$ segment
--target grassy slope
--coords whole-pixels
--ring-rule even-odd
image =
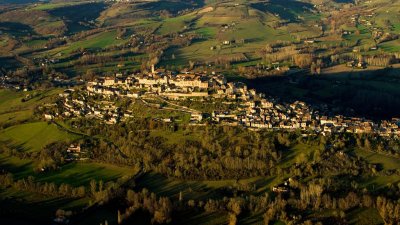
[[[71,6],[75,5],[84,4],[84,2],[62,2],[58,3],[51,3],[41,4],[37,5],[32,8],[34,10],[50,10],[64,7]]]
[[[0,132],[1,136],[0,140],[7,141],[11,141],[13,144],[20,145],[27,151],[39,151],[46,145],[56,141],[65,141],[69,142],[75,140],[79,138],[79,136],[73,135],[61,130],[54,124],[49,124],[45,122],[33,122],[35,123],[30,123],[13,126],[6,129]]]
[[[278,40],[290,40],[294,39],[289,34],[294,31],[284,29],[273,29],[265,23],[277,18],[267,13],[257,12],[253,9],[243,6],[232,7],[226,6],[221,6],[210,12],[199,14],[199,17],[194,23],[193,31],[203,35],[205,39],[193,43],[189,46],[173,50],[165,55],[175,54],[176,60],[169,60],[166,64],[170,63],[177,64],[184,64],[191,60],[205,60],[222,55],[229,55],[237,53],[246,53],[251,55],[255,50],[261,48],[266,42],[274,42]],[[221,49],[212,51],[209,47],[220,45],[223,40],[240,40],[244,39],[246,43],[233,46],[223,46]],[[221,24],[231,24],[233,23],[237,24],[234,27],[223,31]],[[160,30],[167,31],[166,27],[173,31],[174,28],[168,26],[168,22],[162,26]],[[185,17],[178,17],[181,26]]]
[[[115,45],[123,43],[123,41],[121,40],[116,40],[116,31],[108,31],[110,32],[106,32],[96,35],[94,35],[84,40],[78,41],[73,43],[66,48],[61,51],[63,53],[69,53],[76,50],[80,48],[94,49],[103,48],[107,47],[111,45]]]
[[[64,166],[58,171],[51,172],[40,175],[38,177],[39,180],[45,182],[66,183],[70,184],[74,186],[81,186],[79,185],[87,186],[91,180],[101,180],[105,182],[114,181],[122,177],[134,175],[137,171],[133,168],[116,166],[108,164],[100,163],[71,163]]]
[[[33,115],[33,109],[37,106],[41,104],[49,102],[51,97],[59,93],[62,89],[55,89],[43,91],[15,92],[17,91],[0,89],[0,122],[12,122],[25,120],[31,118]],[[35,96],[35,97],[25,102],[20,101],[28,94]]]
[[[137,189],[140,190],[145,188],[161,196],[168,196],[174,198],[178,198],[180,192],[182,192],[184,199],[188,199],[205,200],[209,198],[224,198],[219,189],[232,187],[238,185],[256,185],[256,190],[254,194],[263,194],[270,191],[273,186],[280,182],[280,179],[273,177],[268,178],[262,177],[256,177],[237,180],[220,180],[188,181],[172,178],[168,178],[162,175],[152,172],[150,172],[141,177],[137,181]]]
[[[381,165],[384,170],[389,170],[396,169],[400,168],[400,159],[394,157],[381,154],[377,153],[375,153],[360,149],[356,149],[356,154],[361,157],[370,162],[368,163]],[[361,180],[363,186],[367,187],[368,189],[373,190],[379,189],[385,187],[390,184],[394,184],[398,182],[400,182],[400,176],[396,175],[386,176],[383,175],[374,177],[366,178],[365,178]]]
[[[356,151],[357,155],[358,155],[364,158],[370,162],[371,163],[376,164],[380,164],[382,165],[384,169],[390,170],[392,169],[396,169],[400,168],[400,159],[393,157],[377,153],[375,153],[360,149],[357,149]]]
[[[0,210],[2,215],[0,219],[0,224],[14,224],[19,225],[26,224],[30,224],[34,225],[39,224],[50,224],[51,219],[53,218],[57,209],[75,210],[77,211],[86,206],[88,202],[88,199],[78,199],[58,198],[50,197],[39,194],[11,189],[0,190]]]

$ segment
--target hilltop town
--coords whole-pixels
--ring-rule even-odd
[[[293,130],[300,130],[306,133],[313,132],[325,135],[335,133],[375,133],[381,136],[396,137],[400,135],[399,119],[394,118],[389,121],[385,120],[376,122],[362,118],[352,117],[345,117],[341,115],[330,117],[301,101],[296,101],[290,104],[279,102],[271,98],[265,98],[265,94],[258,93],[253,89],[248,89],[244,83],[238,82],[227,82],[226,78],[221,74],[201,72],[186,72],[176,73],[162,69],[156,70],[153,65],[151,72],[141,73],[125,76],[118,74],[112,77],[98,78],[88,82],[82,90],[72,89],[65,90],[60,96],[60,102],[61,106],[49,105],[43,111],[46,119],[79,117],[96,118],[108,124],[114,124],[135,117],[129,109],[117,106],[118,99],[135,99],[141,101],[149,107],[154,107],[161,110],[174,110],[190,114],[190,125],[204,125],[208,123],[213,123],[234,126],[242,126],[250,129]],[[214,110],[209,113],[187,107],[179,103],[188,99],[192,101],[203,102],[219,101],[228,106],[226,110]],[[173,122],[173,118],[159,118],[166,122]]]

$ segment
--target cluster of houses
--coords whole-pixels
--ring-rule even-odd
[[[92,118],[96,118],[103,121],[108,124],[114,124],[122,120],[123,116],[127,117],[131,117],[130,112],[121,113],[120,108],[115,105],[115,102],[103,100],[99,101],[89,101],[87,93],[77,91],[73,89],[68,89],[59,95],[62,99],[61,110],[46,112],[44,116],[46,120],[51,120],[58,117],[65,118],[83,117]]]
[[[18,77],[5,75],[0,72],[0,88],[10,89],[14,89],[20,91],[20,90],[27,91],[29,90],[29,88],[26,84],[25,86]]]
[[[85,92],[71,95],[72,90],[68,90],[62,94],[64,111],[59,115],[66,116],[77,116],[96,117],[103,120],[107,123],[117,123],[133,116],[131,111],[127,110],[123,111],[112,101],[103,100],[111,96],[125,98],[138,98],[142,99],[156,96],[167,101],[173,101],[176,105],[181,100],[189,99],[201,101],[212,101],[216,99],[235,106],[226,111],[215,111],[208,115],[201,112],[191,112],[191,124],[204,124],[207,118],[209,122],[233,126],[242,126],[252,129],[271,129],[278,130],[282,129],[310,131],[325,134],[346,132],[351,133],[375,133],[385,136],[400,135],[400,119],[394,119],[390,121],[382,121],[378,123],[361,118],[350,118],[339,115],[332,117],[324,116],[303,102],[297,101],[290,104],[281,104],[272,99],[267,99],[261,94],[257,94],[254,89],[248,89],[245,84],[238,82],[227,82],[223,75],[200,73],[191,73],[187,72],[176,74],[162,70],[157,70],[153,68],[150,73],[127,76],[118,75],[111,78],[98,79],[87,84]],[[94,102],[86,100],[88,96],[102,96],[101,101]],[[44,115],[48,118],[53,118],[52,115]]]
[[[66,150],[67,155],[66,160],[67,161],[88,160],[87,153],[82,147],[80,144],[71,144]]]
[[[379,123],[374,123],[373,121],[360,118],[349,118],[339,115],[332,117],[323,116],[317,111],[312,110],[309,106],[302,102],[297,101],[291,104],[276,104],[265,99],[253,100],[244,102],[241,108],[233,111],[219,112],[213,112],[212,117],[213,121],[220,123],[231,125],[240,125],[254,129],[262,129],[262,128],[278,130],[283,129],[294,130],[313,131],[318,133],[327,134],[348,132],[349,133],[376,133],[382,136],[391,136],[395,135],[400,136],[400,119],[393,119],[390,121],[382,121]]]
[[[113,95],[130,97],[134,98],[138,98],[143,95],[150,94],[155,94],[167,99],[174,100],[193,98],[221,98],[226,97],[232,99],[240,98],[244,100],[249,99],[251,95],[255,95],[255,90],[247,90],[247,88],[244,84],[238,83],[228,83],[223,75],[209,74],[205,73],[192,73],[184,72],[176,74],[162,70],[155,70],[153,66],[152,72],[147,74],[140,74],[124,77],[121,75],[99,79],[88,83],[87,90],[90,93],[105,95]]]

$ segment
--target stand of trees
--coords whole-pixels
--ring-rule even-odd
[[[358,208],[371,208],[376,209],[386,224],[398,224],[400,221],[400,205],[397,200],[392,200],[382,196],[374,196],[364,193],[364,194],[351,191],[343,193],[339,196],[330,188],[332,180],[318,179],[316,183],[302,184],[295,182],[291,185],[291,189],[290,193],[284,194],[263,195],[259,196],[249,195],[243,195],[235,197],[226,197],[222,199],[192,200],[183,201],[182,198],[176,199],[165,197],[159,197],[145,189],[138,191],[128,190],[126,196],[126,209],[117,213],[119,224],[123,224],[132,216],[140,210],[143,210],[149,213],[152,223],[161,224],[169,223],[179,218],[180,213],[191,211],[211,213],[220,212],[228,214],[227,224],[237,224],[238,219],[245,214],[250,215],[263,214],[263,224],[272,224],[279,220],[289,224],[347,224],[346,217],[346,212]],[[314,213],[323,212],[321,211],[328,210],[335,212],[329,217],[321,217],[310,219]]]
[[[80,128],[82,132],[92,135],[103,135],[107,137],[109,142],[102,140],[93,141],[89,145],[95,146],[90,153],[90,157],[95,160],[126,165],[134,165],[149,170],[153,170],[170,177],[193,180],[206,179],[227,179],[279,175],[287,173],[303,175],[344,174],[358,175],[363,174],[376,175],[379,171],[379,167],[368,163],[347,150],[354,148],[367,148],[394,156],[399,156],[399,141],[386,139],[371,135],[360,135],[343,134],[330,137],[312,136],[304,138],[297,132],[276,132],[266,131],[254,132],[238,127],[209,126],[199,127],[167,124],[149,119],[136,119],[122,124],[111,126],[83,119],[74,122],[70,125]],[[288,167],[277,166],[288,160],[287,156],[296,144],[305,144],[315,147],[311,154],[301,153],[295,159],[295,164]],[[171,132],[172,129],[183,133],[182,141],[171,144],[166,138],[159,136],[153,136],[150,131]],[[203,137],[199,140],[183,137],[192,135]],[[400,172],[395,170],[391,172],[386,170],[385,174],[396,174]]]
[[[0,174],[0,186],[3,188],[7,188],[11,187],[17,190],[32,192],[49,196],[56,197],[80,198],[87,196],[87,192],[85,186],[76,187],[72,187],[71,185],[63,183],[59,185],[54,183],[50,183],[44,182],[45,183],[36,182],[35,177],[31,176],[17,180],[14,180],[12,173],[6,173],[4,174]]]

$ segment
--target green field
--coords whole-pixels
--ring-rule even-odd
[[[55,214],[57,209],[60,209],[78,211],[88,205],[88,199],[75,199],[52,197],[45,196],[40,194],[11,189],[5,189],[7,190],[0,189],[0,208],[1,214],[0,223],[5,224],[14,224],[18,225],[29,224],[49,224]]]
[[[84,2],[61,2],[59,3],[51,3],[41,4],[36,6],[31,9],[35,10],[49,10],[71,6],[75,5],[84,4]]]
[[[185,29],[185,25],[186,26],[190,25],[188,23],[195,18],[194,15],[190,14],[189,14],[187,15],[186,15],[178,17],[170,18],[163,20],[161,27],[157,30],[158,33],[163,34],[173,33],[177,33]]]
[[[10,172],[14,174],[14,178],[17,179],[27,178],[29,176],[34,176],[38,182],[53,182],[57,184],[66,183],[75,186],[87,186],[91,180],[102,180],[103,182],[114,181],[125,176],[132,176],[138,172],[136,169],[128,167],[122,167],[104,163],[86,162],[77,162],[66,164],[59,169],[54,171],[39,173],[34,173],[34,167],[37,162],[30,159],[21,159],[14,157],[0,154],[0,166]]]
[[[383,224],[383,221],[379,214],[379,213],[376,209],[360,208],[361,209],[352,210],[347,216],[348,219],[350,224],[359,225],[369,224],[372,225],[378,225]]]
[[[54,89],[43,91],[37,91],[19,92],[11,90],[0,89],[0,123],[15,122],[22,121],[33,117],[33,109],[37,106],[41,104],[49,102],[51,97],[59,93],[60,93],[61,89]],[[29,95],[34,96],[27,101],[23,102],[22,99]]]
[[[318,147],[319,146],[315,146],[303,144],[297,144],[286,152],[285,152],[282,160],[281,165],[283,168],[292,166],[295,163],[307,162],[311,157],[312,159],[312,155],[314,152]]]
[[[136,183],[137,185],[136,189],[140,190],[144,188],[161,196],[169,196],[173,198],[178,198],[180,192],[182,192],[184,199],[188,200],[192,199],[199,200],[204,200],[210,198],[214,198],[218,199],[224,197],[219,190],[226,187],[255,186],[254,195],[261,195],[271,192],[272,187],[283,181],[283,178],[271,177],[255,177],[236,180],[232,179],[220,180],[210,180],[188,181],[172,178],[168,178],[155,172],[149,172],[139,178]]]
[[[383,166],[383,169],[389,170],[393,169],[397,169],[400,168],[400,159],[394,157],[368,151],[360,149],[356,149],[356,154],[364,158],[371,163],[375,164],[379,164]]]
[[[384,51],[389,52],[399,52],[400,50],[400,40],[393,40],[395,41],[391,41],[385,42],[379,45],[379,47],[383,49]]]
[[[70,142],[79,139],[80,137],[76,135],[73,135],[59,129],[56,125],[45,122],[33,122],[35,123],[30,123],[13,126],[1,131],[0,132],[0,140],[5,141],[10,141],[14,145],[22,147],[24,151],[39,151],[46,145],[56,141],[63,141]]]
[[[64,166],[58,171],[50,172],[44,174],[40,174],[38,177],[39,180],[43,182],[53,182],[58,184],[62,183],[66,183],[70,184],[74,186],[87,186],[91,180],[103,181],[104,182],[115,181],[120,178],[125,177],[133,176],[138,172],[134,168],[126,167],[115,166],[110,164],[98,163],[84,163],[71,163]]]
[[[52,54],[59,54],[57,53],[65,54],[69,54],[73,52],[74,51],[81,49],[89,49],[93,50],[105,48],[113,45],[117,45],[122,44],[126,42],[126,40],[117,40],[117,34],[115,30],[111,31],[103,32],[102,33],[93,35],[83,40],[77,41],[70,44],[64,47],[58,48],[51,50]]]

